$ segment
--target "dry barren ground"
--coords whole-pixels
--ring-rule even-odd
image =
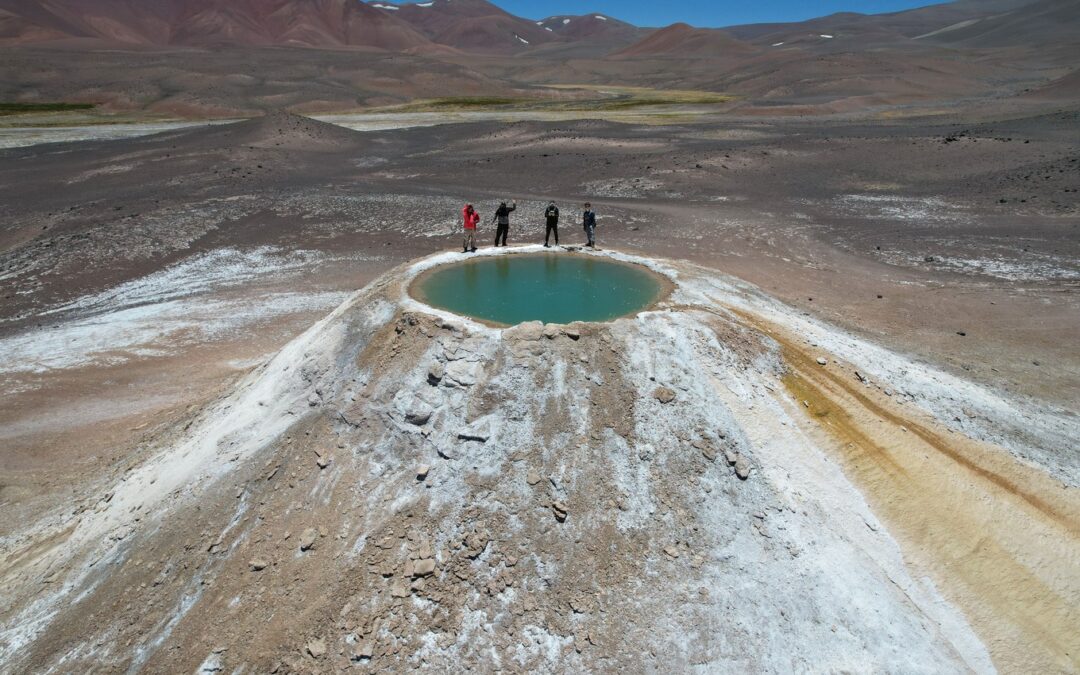
[[[1077,433],[1076,421],[1062,412],[1020,404],[799,315],[742,283],[696,267],[637,259],[676,281],[675,293],[654,310],[606,325],[522,326],[500,331],[427,308],[408,297],[407,283],[427,266],[456,259],[453,253],[399,268],[356,295],[209,403],[148,438],[146,457],[96,476],[71,504],[11,533],[6,568],[4,659],[20,669],[228,669],[318,672],[334,668],[681,669],[697,666],[730,670],[846,669],[917,670],[1068,670],[1076,667],[1077,531],[1076,462],[1054,452]]]
[[[0,450],[4,592],[0,609],[4,666],[19,669],[247,669],[327,670],[336,665],[377,668],[464,663],[484,669],[673,668],[1071,671],[1077,669],[1077,522],[1078,278],[1075,112],[1066,111],[962,125],[911,120],[741,120],[656,127],[587,122],[456,125],[361,134],[287,115],[129,140],[34,146],[0,153],[0,195],[10,213],[0,233]],[[412,260],[457,245],[456,216],[465,200],[487,212],[507,196],[519,198],[511,240],[542,239],[541,207],[555,197],[568,217],[585,198],[600,207],[600,244],[661,260],[680,288],[664,310],[602,326],[499,333],[419,307],[403,295]],[[563,224],[563,244],[581,237],[573,222]]]

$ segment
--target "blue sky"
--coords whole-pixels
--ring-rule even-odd
[[[681,21],[695,25],[715,27],[748,23],[803,20],[842,11],[856,11],[866,13],[878,13],[896,11],[935,3],[935,0],[690,0],[492,0],[495,4],[516,15],[537,19],[553,15],[566,14],[604,13],[643,26],[662,26]]]

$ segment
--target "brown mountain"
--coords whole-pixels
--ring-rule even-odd
[[[920,39],[939,44],[977,48],[1034,47],[1056,51],[1068,50],[1075,55],[1080,52],[1080,3],[1076,0],[1039,0],[1005,12],[991,14],[943,27],[927,34],[919,35]]]
[[[641,39],[647,34],[646,30],[603,14],[594,13],[582,15],[561,15],[549,17],[535,23],[543,29],[560,37],[575,41],[589,41],[612,45],[621,44],[628,45]]]
[[[553,32],[545,30],[535,22],[512,15],[486,0],[430,0],[421,3],[399,4],[377,0],[371,0],[367,6],[406,23],[435,43],[470,52],[508,54],[526,51],[531,47],[555,42],[559,39]]]
[[[408,24],[379,10],[353,0],[0,0],[0,42],[17,44],[64,38],[91,38],[108,42],[162,46],[256,46],[289,45],[313,47],[369,47],[395,51],[420,50],[430,46],[430,41]]]
[[[853,12],[843,12],[799,22],[785,23],[750,24],[725,28],[729,33],[742,40],[769,47],[781,41],[788,45],[796,42],[804,44],[815,43],[835,49],[892,46],[922,39],[941,44],[960,41],[982,33],[989,27],[1015,23],[1019,18],[1029,19],[1045,13],[1038,8],[1039,4],[1054,4],[1076,8],[1080,6],[1075,0],[1052,0],[1048,3],[1034,2],[1030,0],[959,0],[904,11],[880,14],[864,14]],[[1028,25],[1014,34],[1020,42],[1029,42],[1038,37]],[[829,39],[840,40],[833,43],[820,42]]]
[[[616,57],[646,57],[719,58],[745,55],[756,51],[753,46],[739,40],[723,30],[695,28],[685,23],[677,23],[662,29],[658,30],[647,37],[612,55]]]

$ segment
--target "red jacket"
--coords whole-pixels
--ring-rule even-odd
[[[462,211],[463,220],[465,229],[471,230],[476,228],[480,218],[479,214],[475,210],[469,211],[468,207],[464,207]]]

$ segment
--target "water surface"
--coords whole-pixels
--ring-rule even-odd
[[[547,323],[594,322],[606,321],[642,310],[659,299],[664,286],[659,276],[644,267],[582,255],[550,254],[517,254],[474,259],[440,267],[420,277],[413,285],[413,292],[427,304],[459,314],[494,323],[508,325],[537,320]]]

